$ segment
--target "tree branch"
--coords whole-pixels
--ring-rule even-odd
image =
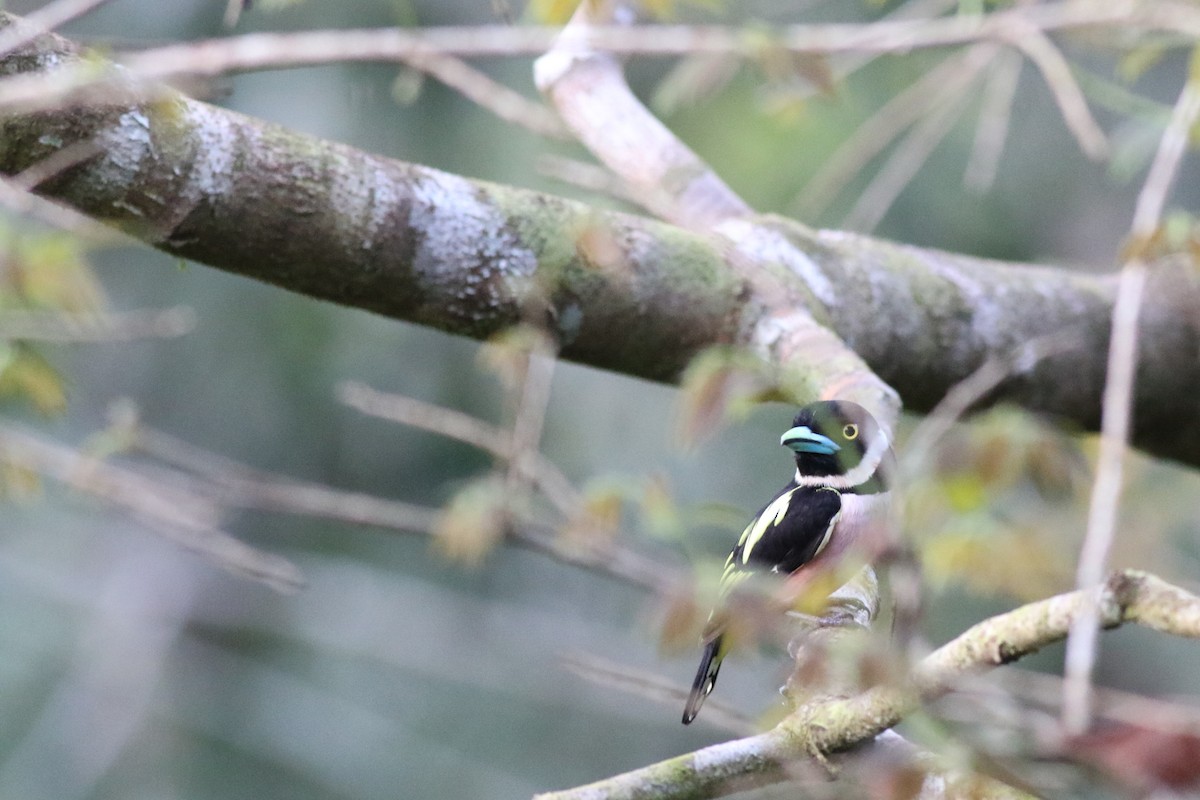
[[[1085,429],[1098,427],[1114,284],[1110,278],[966,257],[838,232],[816,231],[776,217],[727,221],[720,232],[738,245],[630,215],[602,212],[557,197],[481,183],[307,137],[169,93],[157,102],[10,116],[0,123],[0,170],[12,175],[73,142],[94,138],[104,152],[42,183],[37,191],[122,228],[162,250],[305,294],[470,336],[485,337],[520,320],[524,303],[536,297],[565,358],[650,379],[672,381],[698,351],[714,344],[764,344],[782,364],[814,364],[824,350],[783,335],[791,326],[786,312],[768,312],[738,260],[768,274],[787,294],[796,312],[830,328],[829,353],[846,343],[917,411],[929,409],[960,379],[1028,339],[1072,327],[1080,331],[1080,350],[1044,360],[991,395],[1073,420]],[[1183,355],[1200,349],[1200,283],[1184,271],[1155,266],[1150,273],[1143,317],[1133,443],[1153,453],[1197,465],[1200,460],[1200,361]],[[73,50],[62,38],[48,36],[0,61],[4,74],[51,68]],[[824,363],[812,372],[814,386],[828,385]]]
[[[615,20],[630,25],[635,12],[615,3],[581,3],[571,21],[550,50],[535,63],[535,81],[576,136],[595,155],[636,191],[644,206],[658,216],[691,229],[701,229],[728,219],[753,213],[749,206],[710,168],[642,105],[626,84],[620,64],[611,53],[593,49],[588,39],[592,27]]]
[[[782,782],[790,778],[789,766],[817,755],[840,752],[874,739],[924,702],[952,690],[958,679],[980,670],[1006,664],[1065,638],[1074,619],[1091,603],[1096,602],[1105,629],[1133,622],[1163,633],[1200,639],[1200,598],[1145,572],[1130,570],[1114,573],[1096,593],[1075,591],[1032,603],[976,624],[916,664],[905,686],[879,685],[850,698],[822,698],[799,707],[770,732],[716,745],[576,789],[539,795],[537,800],[698,800],[723,796],[733,790]]]
[[[727,186],[716,173],[647,110],[628,88],[622,69],[612,54],[592,49],[588,35],[594,25],[615,21],[631,24],[636,16],[628,4],[614,0],[607,3],[582,3],[555,46],[535,66],[535,80],[580,140],[605,164],[647,199],[643,204],[668,219],[697,232],[712,228],[733,246],[730,267],[744,279],[761,311],[747,344],[771,364],[822,367],[810,373],[806,396],[853,398],[871,409],[888,431],[893,430],[900,408],[899,398],[838,336],[815,320],[806,305],[804,294],[829,302],[833,288],[796,244],[754,220],[750,207]]]

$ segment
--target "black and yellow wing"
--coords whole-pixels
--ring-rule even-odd
[[[791,482],[758,513],[744,531],[727,559],[722,579],[722,595],[727,594],[743,578],[755,571],[769,570],[787,575],[814,559],[829,542],[841,510],[841,495],[837,490],[827,487],[800,486]],[[705,647],[682,718],[683,724],[689,724],[698,713],[705,699],[714,687],[721,664],[727,649],[719,616],[715,611],[704,637]]]

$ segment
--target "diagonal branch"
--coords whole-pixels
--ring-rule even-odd
[[[57,28],[92,11],[111,0],[56,0],[25,16],[23,25],[11,27],[0,35],[0,54],[6,54],[27,44],[42,34]]]
[[[570,135],[560,120],[544,106],[507,87],[459,58],[428,48],[412,48],[400,57],[408,67],[427,74],[508,123],[525,128],[539,135],[554,139],[569,139]]]
[[[893,428],[900,406],[898,394],[875,376],[865,362],[804,307],[804,292],[827,304],[835,301],[834,286],[798,244],[768,222],[752,219],[750,207],[720,180],[710,168],[647,110],[629,89],[618,61],[609,53],[592,49],[589,39],[592,26],[617,21],[631,25],[635,15],[627,3],[582,3],[553,49],[537,61],[535,80],[582,142],[617,175],[651,199],[644,204],[653,211],[690,229],[713,229],[732,245],[731,268],[749,284],[759,305],[748,345],[771,363],[809,367],[804,395],[855,399],[873,410],[887,429]]]
[[[6,309],[0,319],[0,340],[30,340],[46,342],[109,342],[161,337],[168,338],[187,334],[195,327],[195,312],[189,307],[179,306],[162,310],[142,310],[119,313],[77,314],[19,309]]]
[[[963,99],[983,64],[971,64],[977,59],[967,59],[966,80],[961,81],[954,89],[942,92],[928,108],[922,119],[913,126],[865,188],[843,222],[843,227],[863,231],[871,231],[878,225],[903,190],[912,180],[936,148],[951,131],[963,112]],[[988,59],[996,52],[984,44],[967,54]]]
[[[1007,50],[996,56],[985,86],[974,139],[963,181],[965,186],[981,193],[992,186],[997,172],[1007,136],[1022,64],[1021,58],[1013,51]]]
[[[259,550],[230,535],[219,527],[220,510],[204,497],[151,479],[131,470],[90,457],[79,451],[12,427],[0,427],[0,461],[38,473],[123,510],[146,525],[153,531],[229,571],[261,582],[278,591],[293,592],[303,586],[303,577],[293,563],[280,556]]]
[[[1078,142],[1082,151],[1092,160],[1101,160],[1109,153],[1107,138],[1091,114],[1082,91],[1071,72],[1071,68],[1062,54],[1050,39],[1036,27],[1014,23],[1013,31],[1008,38],[1009,42],[1027,56],[1041,73],[1057,104],[1067,126]]]
[[[906,129],[917,122],[937,105],[954,102],[995,53],[993,45],[978,45],[962,53],[951,55],[882,106],[846,139],[807,184],[792,205],[800,217],[812,221],[821,215],[847,183]]]
[[[629,24],[634,14],[624,3],[582,2],[555,45],[535,63],[535,81],[573,133],[597,158],[625,180],[642,200],[643,205],[658,216],[697,230],[729,218],[749,214],[751,210],[703,161],[672,134],[630,91],[619,63],[612,54],[591,48],[588,41],[590,27],[616,19]]]
[[[790,779],[790,766],[819,754],[837,753],[871,740],[900,721],[923,702],[953,690],[957,681],[970,674],[1012,662],[1065,638],[1074,620],[1093,603],[1100,609],[1100,621],[1106,629],[1133,622],[1170,635],[1200,638],[1200,598],[1149,574],[1130,570],[1115,573],[1095,592],[1074,591],[1026,605],[973,626],[920,661],[904,686],[880,685],[848,698],[821,699],[799,707],[777,727],[763,734],[716,745],[582,787],[539,795],[537,800],[701,800],[723,796],[731,790],[780,783]]]
[[[211,503],[326,519],[402,533],[433,534],[440,510],[358,492],[349,491],[266,472],[203,449],[165,433],[146,427],[134,418],[113,423],[133,449],[177,470],[171,477],[184,481],[188,492]],[[617,579],[654,593],[683,579],[673,568],[616,542],[599,549],[564,546],[561,536],[549,526],[529,519],[506,530],[512,543],[547,556],[560,562]]]
[[[504,430],[464,413],[421,402],[413,398],[380,392],[360,383],[350,381],[339,387],[338,394],[342,402],[366,414],[423,429],[476,446],[503,460],[515,460],[514,436]],[[558,467],[535,450],[526,449],[520,467],[564,516],[571,517],[578,509],[580,501],[578,492]]]

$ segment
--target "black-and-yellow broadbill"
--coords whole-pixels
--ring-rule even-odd
[[[793,578],[837,563],[850,552],[867,561],[882,550],[881,537],[885,537],[889,482],[894,462],[887,434],[864,407],[849,401],[821,401],[803,407],[779,442],[795,453],[795,475],[750,522],[727,559],[720,587],[723,599],[741,579],[756,571],[769,571]],[[682,719],[685,725],[693,720],[713,687],[728,646],[723,613],[714,610],[702,639],[704,651]]]

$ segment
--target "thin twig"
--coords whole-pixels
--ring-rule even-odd
[[[1076,139],[1082,151],[1093,160],[1101,160],[1108,154],[1109,148],[1107,138],[1091,114],[1082,91],[1072,74],[1070,66],[1060,51],[1044,33],[1033,26],[1014,23],[1014,30],[1008,40],[1028,57],[1041,73],[1057,104],[1067,126]]]
[[[404,61],[408,66],[431,76],[506,122],[529,130],[538,135],[560,140],[571,140],[572,136],[559,118],[545,106],[528,98],[466,63],[460,58],[430,49],[418,49],[405,57]]]
[[[997,55],[993,62],[984,90],[975,136],[963,180],[966,187],[981,193],[987,191],[994,182],[1009,129],[1011,115],[1022,64],[1020,57],[1012,50],[1005,50]]]
[[[189,307],[180,306],[168,309],[82,315],[17,309],[0,311],[0,340],[32,340],[50,342],[122,342],[150,338],[170,338],[188,334],[195,328],[196,313]]]
[[[261,582],[278,591],[291,592],[303,586],[303,577],[292,562],[278,555],[256,549],[218,528],[220,510],[209,501],[190,492],[152,480],[128,469],[90,457],[76,450],[10,426],[0,426],[0,460],[15,464],[62,483],[125,510],[160,535],[207,558],[223,569]]]
[[[227,4],[223,19],[223,24],[227,29],[231,29],[236,26],[243,12],[249,5],[249,0],[227,0]]]
[[[973,406],[1004,381],[1016,375],[1029,372],[1042,360],[1080,347],[1083,341],[1077,330],[1067,330],[1034,339],[1015,348],[1007,357],[990,359],[969,376],[953,386],[924,418],[905,443],[902,465],[904,475],[922,474],[927,468],[927,462],[934,447],[966,413]]]
[[[11,177],[10,180],[15,187],[28,191],[32,191],[43,183],[70,168],[78,165],[104,152],[103,146],[94,139],[87,139],[70,144],[55,151],[47,157]]]
[[[462,57],[540,55],[553,45],[570,56],[593,52],[668,57],[706,53],[757,58],[761,53],[761,37],[746,35],[741,29],[717,26],[658,25],[633,27],[592,26],[572,42],[559,42],[560,28],[530,26],[494,26],[411,29],[397,28],[282,34],[250,34],[162,47],[120,55],[129,72],[148,82],[178,78],[349,61],[403,62],[418,49]],[[1155,4],[1058,2],[1021,6],[980,16],[966,15],[920,19],[890,19],[864,24],[797,25],[780,28],[770,45],[780,50],[801,53],[892,53],[1009,38],[1022,26],[1043,32],[1088,29],[1126,30],[1131,27],[1173,32],[1192,37],[1200,35],[1200,11],[1186,3],[1164,0]],[[80,65],[66,71],[71,75],[16,76],[0,81],[0,106],[51,108],[67,94],[87,85],[123,79],[114,73],[100,74],[92,67]]]
[[[126,429],[130,447],[191,475],[190,490],[215,502],[236,506],[331,519],[405,533],[432,534],[441,512],[437,509],[296,480],[257,469],[203,449],[162,432],[149,428],[135,420],[115,421],[114,426]],[[507,531],[511,542],[564,563],[614,578],[653,592],[681,581],[676,569],[611,542],[603,550],[567,547],[554,529],[532,520],[522,520]]]
[[[605,167],[552,154],[541,154],[536,161],[539,173],[567,184],[625,202],[635,207],[640,205],[640,200],[631,188]]]
[[[912,128],[864,190],[843,222],[843,227],[862,232],[869,232],[877,226],[900,193],[910,182],[937,146],[948,134],[963,112],[962,99],[971,82],[964,82],[953,95],[943,95],[922,120]],[[971,74],[972,79],[979,73]]]
[[[507,460],[511,454],[510,436],[505,430],[470,415],[413,398],[380,391],[358,381],[346,381],[336,388],[339,401],[365,414],[414,427],[475,446],[498,458]]]
[[[1097,706],[1096,714],[1106,719],[1177,734],[1200,735],[1200,707],[1181,698],[1165,700],[1105,687],[1092,687]],[[1063,697],[1063,680],[1056,675],[1013,668],[996,674],[1006,690],[1027,700],[1058,711]]]
[[[583,652],[574,652],[562,655],[561,662],[566,668],[577,675],[598,685],[614,689],[665,706],[675,707],[683,705],[688,695],[688,690],[675,681],[644,670],[640,670]],[[705,705],[705,712],[702,718],[708,724],[743,736],[753,733],[756,727],[751,719],[736,709],[715,699],[709,699]]]
[[[473,445],[505,461],[511,460],[514,452],[512,435],[507,431],[466,414],[403,396],[381,392],[361,383],[351,381],[342,384],[338,389],[338,400],[363,413],[426,430]],[[578,491],[552,462],[535,452],[527,457],[522,465],[538,488],[563,516],[570,518],[578,511],[581,502]]]
[[[224,505],[311,516],[401,531],[427,533],[432,529],[439,514],[437,510],[357,492],[346,492],[322,485],[285,478],[252,468],[242,463],[197,447],[187,442],[139,423],[132,430],[131,447],[166,464],[193,474],[204,480],[191,482],[194,491]]]
[[[749,36],[736,27],[659,25],[633,27],[589,26],[589,30],[570,41],[558,41],[560,29],[529,26],[496,26],[412,29],[380,29],[281,34],[250,34],[123,53],[124,71],[98,69],[94,64],[77,63],[48,73],[10,76],[0,81],[0,109],[34,111],[58,107],[71,102],[133,101],[162,95],[158,82],[190,77],[341,62],[379,62],[406,63],[426,52],[449,57],[521,56],[542,53],[551,45],[569,59],[595,53],[668,57],[696,54],[733,54],[746,59],[761,56],[762,36]],[[1124,32],[1133,27],[1200,37],[1200,12],[1185,3],[1164,1],[1152,4],[1060,2],[1022,6],[979,16],[961,15],[923,19],[887,19],[866,24],[800,25],[783,27],[769,46],[796,53],[854,53],[874,55],[1013,38],[1014,31],[1031,30],[1043,32],[1094,29]],[[28,29],[8,16],[10,26]]]
[[[510,440],[511,444],[506,481],[509,491],[519,491],[534,471],[531,463],[539,458],[539,446],[550,397],[555,360],[551,355],[530,350],[526,353],[525,360],[524,378],[520,385]]]
[[[1137,360],[1138,319],[1147,276],[1146,250],[1159,225],[1166,199],[1182,160],[1192,128],[1200,114],[1200,82],[1193,77],[1185,83],[1137,201],[1131,232],[1133,256],[1121,269],[1112,315],[1112,331],[1103,399],[1100,446],[1085,535],[1078,566],[1077,585],[1081,590],[1097,586],[1106,570],[1115,531],[1123,479],[1124,458],[1130,431]],[[1081,734],[1090,725],[1091,681],[1098,639],[1098,611],[1091,607],[1076,621],[1067,644],[1064,671],[1063,725],[1068,733]]]
[[[11,212],[29,217],[37,222],[47,226],[83,237],[93,242],[121,241],[126,236],[115,229],[104,225],[74,209],[60,204],[32,193],[14,184],[11,179],[0,177],[0,206]]]
[[[0,33],[0,56],[7,54],[27,44],[38,36],[55,29],[68,22],[78,18],[111,1],[109,0],[56,0],[24,16],[20,23]]]
[[[868,119],[835,151],[792,203],[797,215],[805,219],[814,220],[824,212],[848,182],[903,131],[925,116],[942,102],[957,100],[997,48],[992,45],[977,45],[968,51],[950,56],[886,103]]]
[[[422,45],[440,53],[469,57],[538,55],[555,46],[574,56],[600,51],[621,55],[671,57],[704,53],[760,57],[762,44],[737,27],[692,25],[652,25],[628,27],[622,24],[595,23],[569,41],[561,40],[561,28],[532,26],[481,26],[372,29],[283,34],[258,33],[169,46],[122,55],[121,60],[140,73],[161,78],[190,74],[205,75],[343,61],[393,61],[406,51]],[[1084,29],[1126,29],[1131,26],[1195,35],[1200,31],[1200,13],[1186,2],[1131,3],[1127,2],[1089,3],[1070,0],[1000,10],[986,15],[887,20],[863,23],[789,25],[778,28],[769,45],[784,51],[803,53],[891,53],[1005,39],[1018,26],[1028,25],[1042,32]]]
[[[750,207],[701,159],[652,114],[628,88],[621,65],[612,54],[591,46],[591,30],[596,26],[615,22],[627,24],[631,33],[635,13],[624,2],[581,3],[555,43],[535,64],[535,82],[579,141],[635,191],[642,206],[665,219],[689,228],[706,229],[721,221],[750,214]]]

